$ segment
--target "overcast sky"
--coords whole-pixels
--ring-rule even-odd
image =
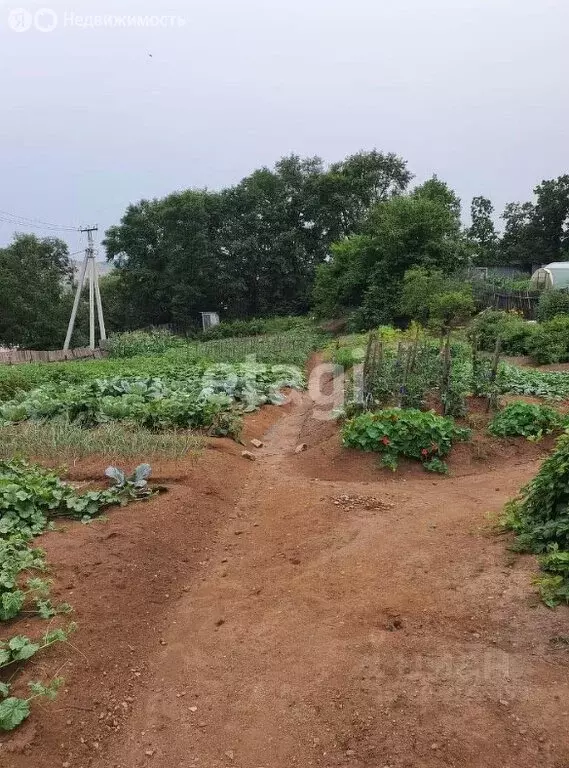
[[[473,195],[486,194],[500,211],[507,201],[529,199],[537,182],[569,171],[569,0],[202,0],[43,0],[39,2],[0,0],[1,169],[0,210],[57,224],[98,223],[102,230],[119,221],[128,203],[190,187],[217,188],[234,183],[253,170],[291,152],[332,161],[362,149],[376,148],[401,154],[419,181],[435,173],[457,190],[467,208]],[[71,16],[173,16],[158,27],[81,27]],[[12,11],[19,7],[33,14],[46,6],[54,12],[24,17],[23,26]],[[0,243],[9,242],[15,227],[0,221]],[[63,234],[73,251],[82,245],[76,234]]]

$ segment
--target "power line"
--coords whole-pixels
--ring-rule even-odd
[[[29,230],[30,228],[45,232],[78,232],[78,229],[69,227],[52,227],[26,222],[5,218],[0,216],[0,222],[7,224],[16,229],[20,229]]]
[[[43,221],[39,219],[21,216],[6,211],[0,210],[0,221],[16,226],[28,227],[52,231],[72,231],[77,232],[81,228],[67,225],[61,225]]]
[[[51,228],[76,231],[80,228],[70,225],[66,225],[56,224],[52,222],[47,222],[34,217],[27,217],[0,210],[0,216],[21,222],[25,222],[31,225],[43,226]]]
[[[58,227],[50,227],[43,225],[39,225],[26,222],[17,221],[0,217],[0,223],[4,223],[17,230],[23,229],[27,231],[31,229],[34,229],[41,232],[51,232],[55,233],[60,232],[77,232],[77,229]]]

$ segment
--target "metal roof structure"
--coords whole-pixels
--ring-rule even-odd
[[[551,289],[569,288],[569,262],[553,262],[537,270],[533,275],[531,279],[532,287]]]

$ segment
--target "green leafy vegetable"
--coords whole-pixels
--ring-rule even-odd
[[[399,456],[420,460],[428,471],[447,472],[446,464],[441,460],[450,452],[453,442],[470,439],[470,430],[457,427],[452,418],[439,416],[433,412],[424,412],[414,409],[402,409],[394,408],[380,411],[363,413],[346,422],[342,431],[343,445],[380,453],[382,457],[382,465],[396,470]]]
[[[488,428],[490,433],[498,437],[517,436],[523,436],[529,439],[538,439],[547,434],[563,428],[567,420],[553,408],[546,405],[537,405],[518,402],[507,406],[494,417]]]
[[[544,575],[537,580],[543,598],[547,605],[553,606],[562,602],[569,603],[569,434],[564,434],[558,440],[555,451],[544,461],[537,475],[522,489],[519,497],[509,502],[505,507],[504,525],[516,533],[515,548],[519,551],[534,553],[540,555],[539,563]]]
[[[0,730],[9,731],[13,730],[23,722],[30,715],[30,706],[28,700],[11,697],[3,700],[0,704]]]

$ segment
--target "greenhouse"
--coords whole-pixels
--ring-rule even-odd
[[[553,262],[539,269],[532,275],[531,282],[531,288],[536,289],[556,289],[569,288],[569,262]]]

